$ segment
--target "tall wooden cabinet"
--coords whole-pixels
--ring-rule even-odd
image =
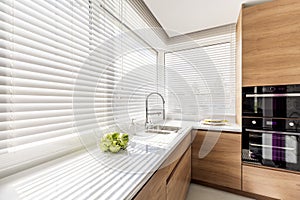
[[[192,180],[199,181],[235,189],[241,190],[241,134],[239,133],[222,132],[208,131],[200,131],[195,132],[195,138],[192,144]]]
[[[242,86],[274,85],[300,84],[300,4],[300,0],[275,0],[262,4],[243,8],[242,15]]]
[[[238,33],[241,33],[242,39],[237,38],[237,43],[242,48],[237,50],[241,52],[242,66],[242,86],[286,85],[291,84],[300,84],[300,0],[274,0],[269,2],[258,5],[243,8],[238,23]],[[295,200],[300,198],[300,174],[295,172],[291,172],[264,167],[253,166],[245,164],[242,168],[242,190],[246,192],[262,195],[278,199],[289,200]]]

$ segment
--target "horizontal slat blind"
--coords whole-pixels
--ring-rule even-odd
[[[1,101],[4,102],[1,114],[5,119],[1,121],[0,152],[3,153],[20,148],[30,147],[32,142],[40,141],[57,137],[63,137],[73,132],[72,91],[76,76],[77,71],[79,70],[82,63],[89,54],[89,29],[88,6],[87,2],[73,6],[71,1],[15,1],[1,1],[1,36],[7,45],[1,47],[1,69],[5,74],[0,78],[6,82],[1,86],[4,90],[1,96]],[[73,31],[75,26],[78,31]]]
[[[133,52],[129,52],[124,55],[122,59],[123,65],[118,65],[123,67],[122,71],[123,75],[119,78],[114,91],[113,107],[113,111],[116,118],[116,122],[121,125],[124,124],[126,130],[132,119],[144,122],[145,120],[145,100],[147,95],[152,92],[156,92],[157,86],[157,81],[156,58],[151,51],[147,50],[141,50]]]
[[[223,41],[205,46],[197,47],[165,53],[166,71],[166,76],[168,96],[168,114],[173,118],[193,119],[198,120],[205,117],[231,115],[235,115],[235,58],[234,31],[231,31],[230,34],[223,35]],[[208,36],[206,43],[211,43]],[[222,38],[222,34],[214,37]]]
[[[167,38],[165,33],[155,18],[145,5],[143,1],[135,0],[127,0],[123,2],[123,20],[125,24],[144,40],[149,44],[157,49],[166,49],[165,43]],[[165,35],[162,34],[164,33]]]
[[[123,23],[124,12],[128,16],[132,15],[136,16],[132,9],[126,11],[122,1],[118,0],[109,1],[93,0],[34,0],[30,1],[16,0],[5,0],[0,2],[0,92],[0,132],[0,154],[36,146],[42,142],[67,138],[82,132],[90,132],[96,127],[104,127],[117,124],[121,125],[126,124],[133,118],[140,118],[145,116],[145,107],[144,102],[147,94],[157,90],[157,68],[156,64],[157,54],[152,48],[139,37],[132,33]]]

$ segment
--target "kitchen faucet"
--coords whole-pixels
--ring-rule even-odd
[[[148,112],[148,100],[150,96],[155,94],[161,97],[163,104],[163,120],[165,120],[165,101],[163,97],[160,93],[156,92],[151,92],[153,93],[148,94],[146,98],[146,118],[145,125],[146,129],[149,122],[148,116],[151,114],[149,113]],[[159,113],[150,113],[152,114],[161,114]]]

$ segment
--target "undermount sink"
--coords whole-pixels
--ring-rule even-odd
[[[150,127],[146,130],[147,133],[151,133],[166,134],[176,133],[182,128],[180,127],[170,126],[158,125],[154,125]]]

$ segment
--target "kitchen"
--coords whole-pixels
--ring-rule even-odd
[[[222,199],[251,199],[297,199],[300,194],[299,125],[299,93],[300,15],[300,3],[295,0],[256,1],[208,2],[203,5],[196,1],[186,2],[177,1],[97,0],[6,0],[0,2],[1,22],[1,86],[0,183],[0,199],[218,199],[217,194]]]

